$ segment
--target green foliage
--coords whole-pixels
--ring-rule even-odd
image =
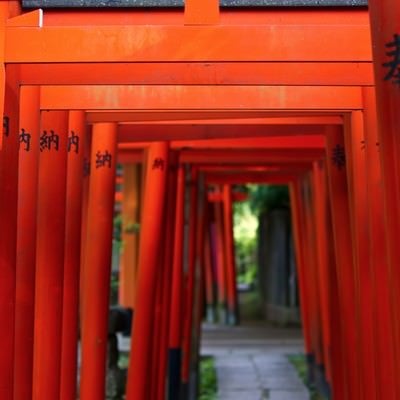
[[[283,185],[249,185],[250,193],[250,205],[253,211],[258,215],[266,211],[277,208],[288,207],[290,203],[288,186]]]
[[[237,279],[239,283],[244,283],[248,284],[252,283],[256,280],[257,270],[256,258],[257,242],[257,235],[258,219],[250,207],[249,202],[239,202],[234,204],[234,229],[235,251],[237,258],[237,262],[238,272]]]
[[[217,379],[215,366],[213,357],[202,356],[200,362],[200,378],[199,395],[198,400],[217,400]]]
[[[119,357],[118,364],[119,368],[124,369],[128,369],[129,363],[129,352],[121,352]]]
[[[297,371],[299,376],[304,383],[307,384],[307,367],[306,360],[303,354],[294,354],[288,356],[289,361],[293,364]]]
[[[135,223],[132,222],[125,224],[124,228],[124,232],[127,233],[132,233],[136,234],[139,233],[140,229],[140,225],[139,223]]]
[[[122,239],[122,216],[121,214],[117,214],[114,218],[113,223],[113,239],[117,241],[121,241]]]
[[[240,202],[234,203],[234,229],[235,249],[237,260],[238,273],[237,274],[237,282],[246,284],[255,283],[257,279],[257,240],[258,218],[262,213],[275,208],[289,207],[290,202],[288,187],[283,185],[248,185],[235,189],[249,193],[249,201]]]

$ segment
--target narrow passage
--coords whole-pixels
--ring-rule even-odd
[[[214,357],[217,371],[218,387],[218,400],[309,400],[309,392],[298,376],[297,372],[288,359],[288,355],[295,355],[303,352],[303,344],[300,329],[282,329],[270,326],[263,322],[257,322],[235,327],[208,325],[203,326],[202,355]]]

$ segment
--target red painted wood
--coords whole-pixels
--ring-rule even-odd
[[[372,284],[375,296],[371,304],[372,308],[371,313],[374,319],[376,339],[375,353],[378,387],[378,398],[391,399],[397,399],[396,372],[396,358],[394,352],[387,349],[395,349],[395,317],[397,308],[395,290],[392,277],[392,273],[388,259],[388,232],[385,226],[385,219],[392,218],[391,211],[385,209],[385,185],[382,169],[383,164],[380,159],[384,159],[386,155],[383,151],[377,124],[376,101],[374,88],[363,88],[364,104],[364,124],[366,147],[365,147],[367,159],[366,169],[367,177],[368,228],[369,242],[369,266],[372,276]]]
[[[223,218],[222,203],[214,203],[214,219],[215,241],[214,245],[216,254],[216,261],[218,292],[218,300],[219,320],[224,323],[226,321],[227,303],[227,284],[226,261],[226,256],[224,250],[224,241]]]
[[[315,240],[315,252],[316,252],[318,288],[320,301],[320,311],[321,337],[323,345],[323,356],[322,365],[326,372],[327,379],[332,383],[331,339],[330,334],[330,313],[335,311],[332,308],[330,296],[330,279],[328,270],[329,266],[327,219],[327,205],[326,171],[323,163],[319,162],[313,163],[312,180],[313,212],[314,218]]]
[[[76,398],[77,388],[77,372],[78,362],[77,358],[78,340],[79,298],[80,287],[81,239],[82,213],[84,162],[86,135],[85,114],[81,111],[70,111],[69,116],[68,133],[69,137],[67,166],[66,221],[64,268],[63,309],[62,337],[60,400],[69,400]]]
[[[26,135],[27,143],[21,143],[19,147],[18,205],[17,228],[16,283],[15,324],[14,363],[14,400],[24,400],[32,397],[33,357],[34,324],[36,253],[36,235],[37,223],[36,219],[37,207],[40,118],[39,101],[40,87],[22,87],[20,95],[20,119],[19,126],[21,135],[23,129],[25,133],[30,135],[30,139]]]
[[[59,136],[59,143],[48,142],[48,146],[40,146],[39,162],[37,223],[36,276],[35,307],[34,352],[33,387],[33,400],[52,400],[59,397],[60,391],[60,379],[61,357],[64,263],[65,223],[66,203],[67,155],[68,111],[42,111],[40,128],[41,140],[46,134],[49,138],[52,133]]]
[[[236,271],[234,247],[233,226],[233,211],[232,188],[228,183],[223,186],[223,211],[224,233],[224,245],[226,265],[227,304],[228,318],[229,324],[234,325],[239,323],[236,282]]]
[[[309,309],[310,303],[308,287],[308,282],[306,276],[307,267],[304,240],[304,231],[303,220],[301,210],[301,186],[300,181],[291,183],[289,186],[291,203],[291,211],[293,227],[295,251],[296,257],[296,264],[299,286],[300,305],[302,318],[302,326],[304,339],[305,353],[311,355],[312,347],[310,313]]]
[[[109,307],[109,298],[111,267],[114,202],[116,158],[116,123],[99,123],[94,126],[91,151],[91,170],[89,190],[85,257],[84,264],[83,289],[82,330],[82,356],[81,375],[80,398],[86,400],[105,397],[105,381]],[[112,157],[104,164],[98,164],[100,158],[108,156]]]
[[[162,230],[161,225],[163,220],[165,191],[168,166],[168,143],[161,142],[150,145],[148,155],[142,218],[141,223],[141,235],[139,255],[137,306],[135,312],[135,329],[132,342],[127,388],[127,400],[140,400],[146,398],[150,389],[148,385],[148,372],[151,367],[152,316],[154,311],[156,291],[156,279],[158,268],[158,255],[160,247]]]
[[[346,399],[360,399],[360,371],[361,367],[360,360],[359,325],[359,291],[357,290],[355,273],[353,263],[353,252],[351,240],[349,200],[346,171],[350,164],[343,165],[338,162],[334,163],[335,151],[341,153],[344,149],[343,128],[328,127],[326,130],[327,134],[327,165],[330,201],[332,213],[332,221],[338,286],[340,314],[343,321],[342,330],[345,351],[344,366],[346,377]]]
[[[400,3],[394,0],[373,0],[369,2],[370,21],[376,89],[376,97],[378,124],[378,132],[383,183],[385,207],[385,235],[388,253],[388,260],[390,271],[390,281],[393,286],[393,296],[390,300],[392,305],[391,312],[391,320],[393,324],[395,335],[394,346],[396,377],[400,371],[400,321],[398,308],[400,288],[400,275],[398,271],[398,261],[400,257],[400,246],[398,246],[398,234],[400,230],[400,211],[398,206],[400,198],[400,188],[398,184],[400,177],[400,141],[399,137],[400,119],[398,111],[400,103],[399,98],[399,87],[396,82],[399,65],[395,57],[399,48],[395,43],[396,35],[400,35]],[[397,379],[396,384],[397,398],[400,392],[400,383]]]
[[[189,384],[192,355],[192,347],[195,306],[196,266],[196,258],[197,248],[196,241],[200,224],[197,211],[198,207],[198,175],[196,169],[192,167],[190,175],[189,220],[188,251],[188,265],[185,288],[185,304],[184,325],[182,347],[183,352],[182,371],[182,385],[186,386]]]
[[[169,347],[172,349],[180,348],[181,344],[182,328],[183,304],[183,240],[184,218],[184,204],[185,178],[184,167],[181,163],[178,167],[177,178],[177,189],[175,215],[175,230],[173,256],[172,287],[171,312],[171,319],[169,337]]]
[[[178,154],[175,152],[170,154],[170,168],[168,172],[167,183],[166,209],[165,228],[165,247],[163,267],[163,295],[161,301],[161,341],[159,357],[159,361],[156,365],[158,366],[157,399],[164,400],[167,386],[167,367],[170,324],[170,315],[172,296],[172,279],[174,250],[176,200],[177,192],[177,170]]]
[[[18,145],[19,103],[18,72],[14,69],[6,67],[6,74],[7,82],[5,86],[4,109],[3,116],[8,118],[8,130],[3,129],[1,140],[2,146],[0,152],[0,189],[1,193],[0,200],[0,269],[1,273],[0,286],[0,325],[5,328],[0,332],[0,399],[11,400],[13,396],[14,337],[15,312],[16,256],[17,224],[18,165]],[[4,68],[0,72],[0,80],[4,81]]]
[[[373,278],[369,260],[368,218],[367,199],[367,168],[366,147],[371,145],[365,141],[363,115],[361,111],[354,111],[345,120],[345,134],[346,154],[348,170],[349,206],[350,211],[353,254],[353,266],[355,273],[355,294],[359,293],[359,308],[353,318],[359,318],[359,324],[360,330],[358,340],[360,351],[360,361],[362,366],[360,370],[361,388],[361,399],[377,399],[377,393],[375,349],[375,326],[370,308],[375,301],[373,290]]]

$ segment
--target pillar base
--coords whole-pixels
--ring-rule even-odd
[[[188,400],[189,398],[189,386],[188,382],[181,382],[180,389],[180,395],[179,399],[182,400]],[[171,398],[170,400],[172,400]]]
[[[180,381],[181,373],[181,368],[182,350],[179,348],[170,348],[168,352],[168,400],[179,399],[179,394],[181,389],[180,384],[181,386],[181,379]]]
[[[216,318],[215,311],[214,307],[211,305],[207,305],[206,318],[207,322],[212,323],[216,322]]]
[[[225,324],[227,321],[227,313],[226,306],[225,304],[221,304],[218,308],[218,322],[221,324]]]
[[[330,385],[326,378],[325,369],[326,368],[322,365],[316,365],[315,368],[315,384],[317,391],[325,397],[325,398],[330,399],[331,397],[331,390]]]
[[[312,354],[307,354],[306,357],[307,369],[308,373],[307,378],[307,385],[310,386],[315,386],[315,367],[316,365],[315,360],[315,356]]]
[[[226,324],[230,326],[236,326],[239,324],[236,312],[234,311],[228,311],[226,314]]]

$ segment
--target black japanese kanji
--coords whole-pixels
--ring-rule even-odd
[[[24,144],[25,146],[24,150],[26,151],[30,151],[31,139],[31,134],[27,132],[26,132],[24,128],[22,128],[19,137],[19,142],[21,147],[21,144]]]
[[[112,156],[108,151],[106,151],[103,153],[102,154],[99,150],[96,154],[96,169],[102,167],[108,166],[108,168],[111,168]]]
[[[164,170],[165,165],[164,159],[160,158],[155,158],[152,165],[152,169],[159,169]]]
[[[85,156],[83,164],[83,171],[84,177],[86,177],[90,175],[91,167],[90,160],[88,160]]]
[[[57,151],[59,150],[59,135],[55,134],[54,130],[50,130],[50,135],[47,134],[49,133],[45,130],[44,129],[43,133],[40,138],[40,150],[41,152],[47,149],[47,150],[51,150],[53,144],[54,149]]]
[[[7,137],[9,136],[10,130],[10,118],[8,116],[4,116],[3,119],[3,134]]]
[[[392,83],[400,87],[400,35],[394,33],[393,37],[393,41],[388,43],[384,46],[390,50],[385,54],[392,59],[388,62],[381,64],[386,68],[388,68],[388,72],[384,78],[385,81],[392,81]]]
[[[71,135],[68,138],[68,151],[69,153],[72,149],[73,146],[74,148],[75,153],[78,153],[79,151],[79,143],[80,139],[78,135],[76,135],[74,131],[71,131]]]
[[[340,170],[345,167],[346,163],[345,149],[342,145],[338,144],[333,148],[332,153],[332,161],[335,166]]]

